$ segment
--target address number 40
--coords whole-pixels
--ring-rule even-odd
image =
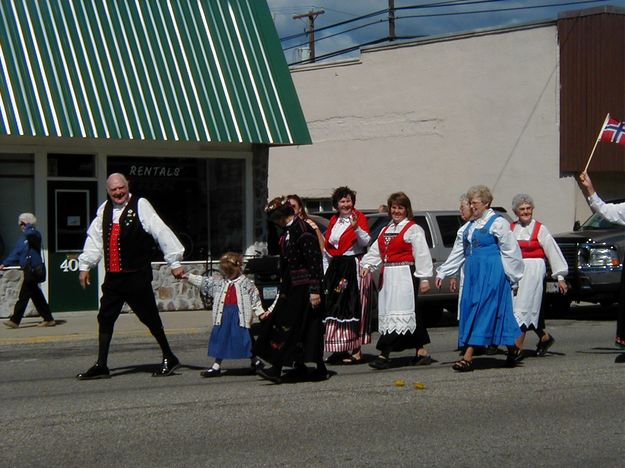
[[[64,272],[74,272],[78,271],[79,266],[78,261],[78,259],[74,258],[70,259],[67,259],[63,261],[60,265],[60,269]]]

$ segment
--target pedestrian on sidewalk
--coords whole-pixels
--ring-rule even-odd
[[[8,320],[3,322],[6,327],[15,329],[19,327],[30,299],[43,320],[36,325],[43,327],[55,326],[56,324],[39,284],[45,280],[45,267],[43,261],[41,249],[42,243],[42,236],[35,226],[37,220],[33,213],[21,213],[18,218],[18,224],[22,233],[14,248],[0,265],[0,271],[7,266],[19,265],[23,271],[23,280],[13,313]],[[38,270],[41,276],[32,273]]]
[[[90,269],[96,266],[104,255],[106,273],[102,287],[102,294],[98,316],[99,329],[98,342],[98,357],[96,363],[86,371],[77,375],[80,381],[110,377],[107,360],[115,322],[119,316],[124,303],[128,304],[140,321],[146,325],[160,346],[163,358],[160,369],[152,376],[169,376],[181,365],[170,348],[157,307],[151,283],[152,271],[150,258],[155,240],[161,249],[174,277],[182,279],[184,270],[180,263],[185,249],[172,231],[161,219],[147,199],[133,196],[130,192],[128,181],[124,175],[115,172],[107,180],[107,191],[109,199],[98,208],[96,217],[89,227],[83,251],[79,257],[79,281],[83,288],[90,284]]]
[[[253,338],[251,332],[251,326],[254,315],[258,317],[265,313],[258,290],[252,281],[242,274],[243,258],[239,253],[227,252],[220,257],[220,269],[223,275],[206,276],[191,274],[183,276],[194,286],[200,289],[201,295],[213,297],[213,326],[209,340],[208,349],[208,356],[214,357],[214,364],[199,374],[206,378],[218,377],[222,376],[221,367],[223,359],[237,359],[250,358],[253,372],[261,366],[262,362],[252,355]]]

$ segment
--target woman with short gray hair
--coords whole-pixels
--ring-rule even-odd
[[[536,349],[536,356],[544,356],[547,351],[555,342],[555,338],[544,330],[544,320],[540,314],[547,260],[551,268],[552,278],[556,280],[559,293],[566,294],[568,288],[564,278],[568,273],[568,266],[562,252],[549,231],[543,224],[533,218],[534,202],[531,196],[527,194],[521,193],[514,196],[512,202],[512,208],[518,219],[510,225],[514,236],[517,240],[522,253],[524,266],[524,273],[519,285],[518,292],[513,301],[514,313],[522,333],[516,342],[517,348],[522,349],[527,330],[534,330],[539,339]],[[520,353],[519,360],[524,356]]]
[[[529,194],[521,193],[514,196],[512,202],[512,208],[514,213],[516,213],[519,207],[526,204],[530,206],[533,210],[535,207],[533,199]]]

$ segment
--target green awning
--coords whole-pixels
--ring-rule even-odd
[[[0,135],[86,138],[282,144],[309,144],[311,140],[267,4],[262,0],[0,0]]]

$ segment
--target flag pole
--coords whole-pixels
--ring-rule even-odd
[[[599,141],[600,141],[603,131],[605,127],[608,122],[610,115],[608,112],[603,123],[596,140],[593,148],[587,162],[583,172],[586,172],[588,168],[595,151]]]

